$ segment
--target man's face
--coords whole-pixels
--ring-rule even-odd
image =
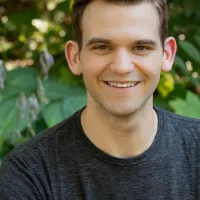
[[[101,1],[93,1],[86,9],[83,16],[82,26],[83,34],[83,43],[80,55],[80,63],[84,81],[88,92],[88,105],[98,106],[110,114],[119,116],[130,115],[143,107],[147,102],[152,101],[152,95],[156,88],[159,81],[161,71],[164,59],[164,55],[159,34],[159,17],[155,7],[147,3],[142,3],[138,5],[123,6],[119,6]]]

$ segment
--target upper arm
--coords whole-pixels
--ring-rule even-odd
[[[40,183],[34,173],[25,161],[19,158],[15,155],[14,154],[10,154],[4,160],[0,169],[0,199],[9,200],[38,200],[45,199],[43,194],[40,190]]]

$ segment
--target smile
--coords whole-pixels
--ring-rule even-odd
[[[121,88],[133,87],[138,83],[140,82],[129,82],[125,83],[111,82],[106,82],[109,86]]]

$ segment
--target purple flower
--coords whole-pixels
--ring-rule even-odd
[[[38,115],[40,110],[39,103],[37,99],[35,94],[32,94],[28,99],[29,107],[30,115],[30,119],[35,121],[36,119],[37,121],[37,117]]]
[[[0,60],[0,90],[4,89],[4,83],[6,79],[6,69],[5,68],[2,60]]]
[[[53,56],[49,53],[47,49],[45,49],[40,55],[39,61],[42,68],[42,71],[45,76],[48,76],[49,71],[53,64],[54,64],[54,60]]]
[[[25,93],[21,93],[17,103],[19,112],[19,115],[21,119],[25,117],[25,113],[26,113],[28,105],[27,107],[27,99],[25,95],[23,94]]]

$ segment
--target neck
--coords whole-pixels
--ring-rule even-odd
[[[85,133],[92,143],[105,152],[113,156],[123,158],[133,157],[138,155],[142,153],[149,148],[153,141],[155,137],[157,130],[157,117],[156,113],[153,108],[153,102],[152,97],[141,109],[131,115],[127,116],[114,116],[108,113],[99,105],[94,108],[91,104],[86,107],[82,114],[81,119],[82,125]]]

